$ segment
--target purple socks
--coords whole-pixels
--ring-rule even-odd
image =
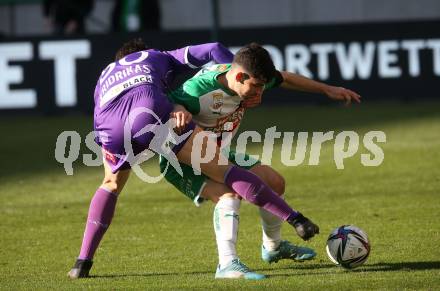
[[[243,169],[237,166],[232,166],[225,175],[224,183],[243,198],[251,203],[263,208],[283,220],[286,221],[298,215],[298,212],[294,211],[289,205],[272,190],[257,176],[251,172]]]
[[[248,171],[236,166],[231,166],[225,176],[225,184],[236,192],[243,198],[251,203],[263,208],[285,221],[293,218],[298,215],[298,212],[294,211],[288,204],[273,191],[256,175]],[[91,201],[82,244],[79,259],[92,259],[99,244],[111,222],[114,214],[117,200],[117,194],[112,193],[99,187]]]
[[[79,259],[86,259],[91,260],[102,238],[110,224],[114,215],[117,198],[117,194],[112,193],[102,188],[98,188],[91,201],[82,244]]]

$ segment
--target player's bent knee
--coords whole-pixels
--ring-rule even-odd
[[[272,181],[273,185],[271,185],[271,187],[276,193],[280,195],[280,196],[284,194],[285,190],[285,180],[281,175],[277,174],[276,176],[275,174]]]
[[[284,194],[285,190],[285,179],[275,170],[269,166],[265,165],[257,165],[251,169],[252,172],[258,176],[275,192],[280,196]]]
[[[106,174],[102,183],[101,187],[113,193],[119,194],[122,190],[126,183],[128,179],[130,171],[128,170],[123,170],[125,171],[120,171],[114,174],[112,173],[106,173]]]
[[[273,191],[280,195],[280,196],[284,194],[285,190],[285,179],[277,172],[272,168],[268,166],[264,166],[266,167],[268,184]]]

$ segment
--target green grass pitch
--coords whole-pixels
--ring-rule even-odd
[[[240,258],[251,268],[270,276],[264,281],[214,280],[217,256],[212,220],[212,203],[198,208],[163,181],[156,184],[146,184],[133,174],[119,199],[115,217],[95,257],[92,278],[72,281],[65,276],[78,254],[90,199],[102,179],[102,169],[98,167],[83,167],[80,159],[74,165],[74,176],[68,176],[54,157],[56,137],[64,130],[77,130],[82,136],[82,153],[91,153],[84,145],[84,138],[91,129],[92,121],[89,116],[74,115],[51,117],[0,117],[1,142],[0,191],[0,289],[71,290],[86,289],[119,290],[141,289],[200,290],[214,289],[231,290],[259,289],[264,290],[366,290],[440,290],[440,102],[416,103],[382,103],[357,105],[350,108],[319,106],[262,107],[248,111],[241,130],[258,130],[263,133],[266,128],[276,125],[279,131],[330,131],[354,130],[361,136],[372,129],[386,132],[387,142],[380,145],[386,156],[379,167],[363,167],[359,156],[367,151],[361,145],[354,157],[345,160],[345,170],[337,170],[333,161],[333,141],[323,144],[319,166],[302,165],[295,167],[286,167],[280,163],[280,146],[275,147],[273,165],[287,180],[286,200],[320,225],[321,234],[308,243],[302,243],[287,224],[283,226],[283,238],[315,248],[318,253],[316,260],[302,263],[283,261],[268,266],[260,258],[261,233],[258,212],[253,205],[242,203],[238,247]],[[333,265],[325,255],[325,241],[331,229],[343,224],[354,224],[368,232],[372,246],[370,258],[365,265],[352,271],[346,271]],[[144,169],[157,174],[156,164],[150,163]],[[255,145],[250,152],[261,153],[261,148]]]

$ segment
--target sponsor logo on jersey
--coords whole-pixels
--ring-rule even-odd
[[[124,91],[143,83],[152,83],[153,81],[151,75],[147,74],[143,75],[138,75],[131,78],[123,82],[113,86],[114,87],[110,87],[107,92],[103,91],[102,90],[100,101],[100,107],[101,107],[120,94]]]
[[[226,64],[221,64],[217,66],[216,69],[217,71],[222,72],[226,71],[228,69],[228,65]]]
[[[213,103],[211,107],[211,110],[215,113],[220,113],[220,110],[219,110],[223,105],[223,94],[218,92],[212,94]]]
[[[246,109],[240,106],[235,110],[235,111],[228,115],[220,118],[217,121],[217,122],[216,126],[212,127],[206,127],[205,130],[213,132],[219,135],[223,132],[231,132],[238,128],[239,125],[244,115],[245,110]]]

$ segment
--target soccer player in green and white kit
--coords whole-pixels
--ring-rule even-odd
[[[255,42],[239,50],[235,56],[232,64],[226,64],[216,65],[203,69],[192,78],[188,80],[178,89],[170,94],[171,101],[183,105],[193,116],[193,120],[206,131],[210,131],[216,134],[220,145],[225,132],[235,134],[243,117],[245,109],[259,104],[264,90],[279,86],[289,89],[326,94],[330,99],[345,101],[349,103],[353,100],[360,102],[360,96],[356,93],[345,88],[326,85],[289,72],[280,72],[276,70],[268,53],[265,49]],[[180,176],[174,168],[167,166],[168,162],[161,157],[160,165],[166,179],[198,205],[205,199],[209,199],[216,203],[214,214],[214,224],[219,256],[219,263],[216,273],[216,278],[231,278],[262,279],[264,275],[253,272],[243,263],[238,258],[236,248],[239,218],[240,199],[231,189],[224,185],[211,180],[203,175],[196,175],[190,166],[181,164],[184,176]],[[281,239],[281,228],[282,220],[260,207],[260,213],[263,232],[262,259],[268,263],[276,262],[281,259],[289,259],[297,261],[309,260],[315,257],[316,253],[310,248],[300,247]],[[258,176],[279,195],[284,196],[285,182],[282,176],[269,166],[260,164],[257,160],[249,162],[250,157],[244,153],[236,153],[230,149],[228,157],[230,161],[235,164],[251,171]],[[242,166],[241,161],[248,161],[246,166]]]

